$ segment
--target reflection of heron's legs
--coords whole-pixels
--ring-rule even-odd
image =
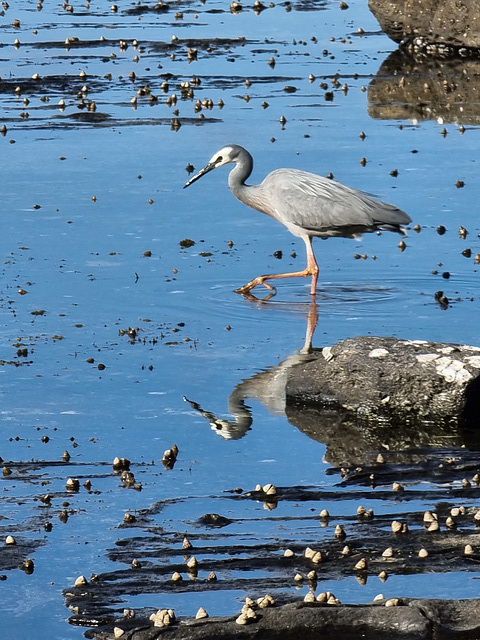
[[[317,306],[315,302],[315,298],[312,298],[312,301],[307,318],[307,327],[305,341],[304,346],[299,353],[307,354],[312,352],[312,345],[313,335],[315,331],[317,325],[318,319]]]
[[[266,295],[266,296],[262,298],[257,297],[253,293],[249,292],[241,294],[248,300],[254,302],[266,302],[268,301],[276,295],[276,288],[272,288],[271,292]]]
[[[307,250],[307,267],[302,271],[277,274],[268,274],[259,276],[251,281],[247,284],[235,290],[236,293],[245,294],[249,293],[252,289],[261,284],[272,290],[275,288],[266,281],[268,280],[294,277],[305,277],[312,276],[311,290],[310,291],[311,295],[315,295],[316,288],[319,270],[312,248],[312,239],[309,235],[303,238],[305,242]]]

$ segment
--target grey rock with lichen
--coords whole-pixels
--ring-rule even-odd
[[[480,403],[480,347],[423,341],[412,341],[389,337],[356,337],[339,342],[333,346],[322,349],[314,360],[296,365],[290,369],[286,387],[287,404],[302,404],[346,410],[366,419],[393,417],[397,420],[457,420],[470,422],[478,420]]]

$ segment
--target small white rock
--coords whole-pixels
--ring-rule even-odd
[[[368,354],[370,358],[383,358],[390,354],[389,353],[387,349],[381,348],[377,348],[375,349],[374,349]]]
[[[358,571],[366,570],[368,566],[367,560],[366,558],[362,558],[355,564],[354,569]]]
[[[270,483],[269,483],[264,486],[263,487],[263,491],[265,494],[270,496],[275,495],[277,494],[277,490],[276,486]]]
[[[322,354],[325,360],[329,361],[334,357],[332,353],[332,348],[330,347],[324,347],[322,350]]]
[[[389,607],[398,606],[399,602],[399,599],[397,598],[391,598],[385,602],[385,607]]]
[[[423,518],[423,521],[426,522],[430,523],[438,520],[438,517],[436,513],[432,513],[431,511],[425,511]]]

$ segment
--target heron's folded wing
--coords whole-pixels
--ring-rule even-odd
[[[394,227],[409,223],[411,219],[406,213],[394,206],[372,198],[360,191],[314,174],[292,169],[281,169],[270,174],[269,192],[279,220],[284,223],[291,224],[316,233],[331,232],[335,236],[335,232],[347,228],[370,229],[378,225],[390,225]]]

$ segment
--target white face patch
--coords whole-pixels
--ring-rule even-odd
[[[216,163],[216,167],[221,166],[231,161],[230,156],[233,150],[231,146],[225,146],[218,151],[210,160],[209,164]],[[222,161],[216,162],[220,155],[222,157]]]

